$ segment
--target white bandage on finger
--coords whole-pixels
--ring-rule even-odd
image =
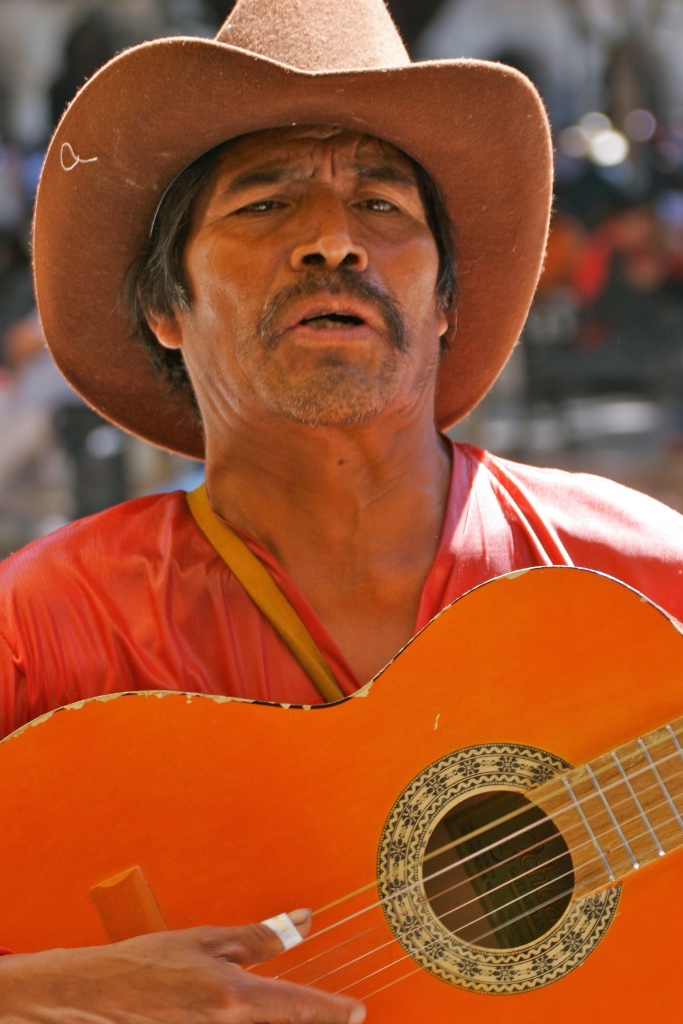
[[[290,949],[302,942],[303,938],[296,926],[292,922],[288,914],[284,913],[260,922],[272,930],[279,938],[282,943],[285,950]]]

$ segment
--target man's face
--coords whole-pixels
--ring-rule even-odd
[[[241,139],[225,151],[210,186],[198,202],[184,259],[193,306],[189,312],[176,311],[174,323],[155,325],[162,343],[180,346],[208,429],[231,412],[242,420],[267,417],[317,426],[345,426],[406,409],[426,399],[431,405],[439,357],[439,338],[448,326],[435,294],[439,258],[410,163],[399,152],[375,139],[345,131],[297,128],[267,132]]]

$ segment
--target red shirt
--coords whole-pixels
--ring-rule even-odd
[[[193,521],[182,491],[135,500],[72,524],[18,552],[0,566],[0,736],[57,706],[100,694],[138,689],[175,689],[295,703],[319,703],[320,694]],[[481,582],[514,569],[547,564],[574,564],[603,571],[639,589],[678,618],[683,618],[683,517],[650,498],[601,478],[515,464],[466,445],[454,445],[452,478],[439,549],[423,589],[415,630],[420,629],[442,608]],[[244,538],[266,565],[308,628],[345,693],[352,693],[360,684],[302,592],[269,552],[252,538]]]

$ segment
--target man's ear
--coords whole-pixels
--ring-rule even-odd
[[[457,307],[454,306],[446,311],[441,311],[441,317],[443,318],[444,328],[440,334],[443,349],[450,348],[457,331],[457,319],[458,321]]]
[[[183,343],[182,330],[175,315],[171,314],[156,314],[150,312],[146,314],[146,318],[151,331],[155,334],[157,339],[162,346],[168,349],[181,349]]]

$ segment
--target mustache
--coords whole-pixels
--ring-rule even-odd
[[[347,267],[340,267],[333,272],[312,271],[304,274],[293,283],[281,289],[270,298],[264,307],[256,326],[257,334],[266,349],[276,348],[278,341],[277,324],[294,302],[317,295],[322,291],[334,295],[348,295],[361,299],[373,307],[383,321],[389,342],[398,352],[405,352],[407,347],[405,323],[398,304],[377,286]]]

